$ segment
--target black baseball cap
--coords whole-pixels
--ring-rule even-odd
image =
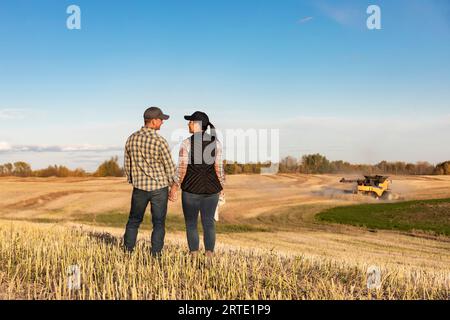
[[[169,119],[169,115],[165,115],[160,108],[156,107],[149,107],[144,113],[144,118],[145,120],[158,119],[165,120]]]
[[[200,111],[196,111],[191,115],[184,116],[184,120],[185,119],[189,121],[200,121],[202,122],[202,126],[206,126],[210,123],[208,115],[205,113]]]

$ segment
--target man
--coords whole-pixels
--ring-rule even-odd
[[[176,168],[172,159],[167,141],[157,133],[164,121],[170,118],[164,114],[158,107],[151,107],[145,111],[144,116],[145,126],[138,131],[132,134],[127,140],[125,148],[125,172],[129,183],[133,185],[133,189],[130,214],[124,236],[124,245],[126,250],[132,252],[135,246],[139,227],[143,220],[145,212],[149,202],[151,203],[151,209],[153,229],[151,237],[151,252],[153,256],[159,256],[164,246],[165,228],[169,191],[169,186],[173,185],[175,181]]]

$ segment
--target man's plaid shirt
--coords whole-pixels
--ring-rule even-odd
[[[125,148],[125,154],[124,169],[129,183],[133,184],[133,187],[146,191],[151,191],[167,187],[175,182],[176,169],[172,159],[168,143],[164,138],[157,134],[156,130],[144,127],[142,129],[132,134],[127,140]]]

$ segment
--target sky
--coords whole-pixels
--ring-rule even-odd
[[[207,112],[215,126],[224,133],[237,129],[261,132],[272,129],[279,132],[279,156],[322,153],[332,160],[340,159],[356,163],[376,163],[383,160],[438,163],[450,159],[450,3],[446,0],[310,0],[215,0],[139,0],[123,1],[81,0],[0,0],[0,162],[27,161],[36,169],[56,164],[93,171],[104,160],[116,154],[121,159],[126,138],[143,125],[142,115],[147,107],[158,106],[171,116],[160,132],[171,144],[175,160],[180,139],[189,135],[183,115],[199,110]],[[81,13],[81,30],[69,30],[65,24],[68,18],[67,7],[73,4],[79,6]],[[369,16],[366,11],[369,5],[378,5],[381,10],[381,30],[368,30],[366,23]],[[243,152],[232,152],[229,142],[223,139],[228,160],[246,161]],[[246,148],[255,148],[255,144],[249,143]]]

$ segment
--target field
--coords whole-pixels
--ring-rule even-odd
[[[218,253],[211,263],[201,257],[194,261],[189,260],[184,232],[184,224],[179,201],[170,205],[167,223],[167,251],[161,261],[153,261],[148,256],[148,242],[151,226],[148,216],[142,227],[140,248],[134,256],[128,257],[119,250],[119,242],[129,211],[131,188],[122,178],[70,178],[64,179],[0,178],[0,298],[51,299],[67,298],[96,299],[132,298],[139,299],[209,299],[322,299],[448,299],[450,295],[450,240],[448,233],[430,228],[383,228],[387,226],[348,221],[324,221],[315,217],[318,213],[356,205],[365,206],[365,212],[372,212],[371,208],[386,205],[403,206],[399,203],[380,204],[377,200],[349,193],[349,186],[338,183],[341,176],[329,175],[280,175],[274,176],[240,175],[228,177],[226,192],[227,203],[220,211],[221,220],[217,226]],[[450,198],[450,176],[394,176],[392,188],[405,201]],[[82,271],[83,287],[80,292],[67,291],[65,269],[70,264],[79,264]],[[382,288],[371,292],[366,287],[366,270],[369,265],[380,266],[382,273]],[[416,212],[414,208],[404,209],[413,216],[434,214],[437,210],[427,207]],[[439,216],[445,224],[449,216],[448,206],[442,206]]]
[[[423,200],[414,200],[410,201],[393,203],[365,204],[338,207],[326,210],[316,216],[319,220],[361,226],[371,228],[410,231],[427,231],[438,235],[440,234],[450,236],[450,198],[445,199]]]

